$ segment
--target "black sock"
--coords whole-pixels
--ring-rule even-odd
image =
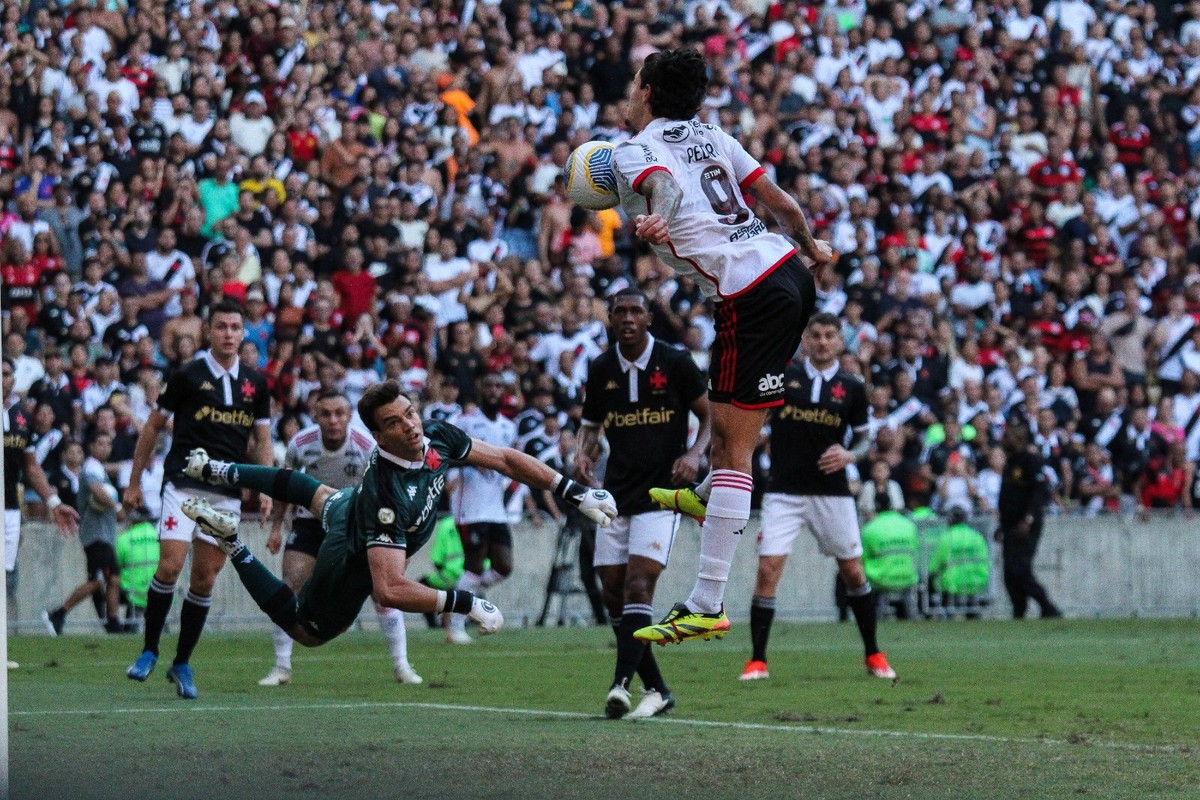
[[[752,599],[750,615],[750,627],[752,642],[752,660],[765,662],[767,646],[775,611],[775,598],[755,595]]]
[[[652,624],[652,609],[645,605],[625,605],[620,624],[617,630],[617,661],[613,684],[627,686],[641,663],[648,644],[634,638],[633,633],[637,630]]]
[[[90,596],[96,611],[97,617],[102,619],[106,617],[106,596],[104,591],[100,589],[95,589]]]
[[[656,691],[665,696],[670,692],[666,684],[653,652],[653,648],[648,645],[644,649],[642,659],[638,667],[637,672],[647,690]],[[653,620],[649,618],[645,625],[653,624]]]
[[[173,600],[175,585],[162,584],[156,577],[152,581],[148,591],[144,617],[144,650],[151,652],[157,656],[159,652],[159,644],[165,621]]]
[[[176,656],[173,663],[177,665],[189,663],[193,651],[201,635],[211,604],[211,597],[200,597],[189,591],[181,608],[179,641]]]
[[[876,639],[877,616],[876,609],[876,597],[869,582],[862,587],[848,590],[848,602],[851,608],[862,638],[866,655],[869,656],[879,651]],[[866,593],[855,594],[862,591]]]

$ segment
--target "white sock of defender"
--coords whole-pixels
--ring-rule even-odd
[[[502,574],[490,567],[489,567],[480,578],[479,588],[486,589],[493,587],[504,581],[508,576]]]
[[[389,646],[394,668],[398,668],[408,666],[406,632],[404,623],[403,614],[400,610],[376,605],[375,609],[381,630]]]
[[[710,499],[712,490],[713,482],[714,470],[710,470],[704,479],[693,491],[698,496],[706,502]]]
[[[276,662],[275,666],[290,672],[292,668],[291,657],[294,643],[292,639],[283,629],[278,626],[273,626],[272,635]]]
[[[455,589],[469,591],[476,594],[481,587],[482,581],[482,576],[465,569],[456,585]],[[452,632],[465,632],[467,616],[462,614],[452,613],[449,620],[449,630]]]
[[[713,470],[712,475],[712,490],[707,506],[706,520],[702,528],[699,568],[695,585],[686,603],[689,609],[701,613],[716,613],[721,610],[726,586],[741,532],[749,521],[753,481],[751,476],[734,470]]]

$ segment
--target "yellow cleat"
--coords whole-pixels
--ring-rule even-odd
[[[649,497],[663,509],[672,511],[689,517],[703,525],[706,515],[706,502],[690,488],[675,489],[671,488],[650,488]]]
[[[634,639],[656,644],[679,643],[691,639],[722,639],[730,629],[731,625],[723,609],[719,613],[707,614],[690,611],[684,603],[677,603],[660,623],[639,629],[633,633]]]

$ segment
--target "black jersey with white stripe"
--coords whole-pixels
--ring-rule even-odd
[[[31,417],[23,403],[17,401],[3,412],[4,487],[5,495],[5,508],[10,510],[20,508],[18,488],[24,473],[26,453],[32,451]]]
[[[672,486],[671,471],[673,462],[687,451],[689,406],[707,391],[704,378],[689,354],[652,340],[650,355],[644,369],[623,370],[615,346],[592,361],[589,368],[583,412],[585,422],[603,427],[611,449],[603,486],[612,493],[622,516],[657,510],[657,506],[648,497],[649,488]],[[636,382],[631,388],[631,375]]]
[[[217,376],[209,357],[201,356],[182,367],[171,376],[159,400],[159,410],[174,415],[174,428],[172,444],[164,463],[164,480],[181,487],[201,488],[231,496],[240,495],[240,489],[208,486],[189,479],[182,473],[188,454],[193,448],[204,447],[212,459],[233,462],[246,462],[250,433],[256,424],[268,425],[270,418],[270,398],[265,377],[255,370],[237,364],[233,373]]]
[[[828,475],[823,473],[818,466],[819,457],[832,445],[848,445],[849,431],[864,429],[867,425],[868,403],[864,384],[858,377],[839,369],[821,374],[805,360],[794,360],[784,373],[784,405],[776,409],[772,419],[770,441],[771,467],[767,491],[797,495],[824,496],[851,496],[849,484],[844,470]]]

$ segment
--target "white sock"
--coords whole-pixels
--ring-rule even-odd
[[[489,567],[480,578],[479,588],[484,589],[491,588],[504,581],[508,576],[502,574],[490,567]]]
[[[468,591],[475,593],[481,588],[483,579],[481,575],[475,573],[465,569],[456,585],[456,589]],[[465,633],[465,629],[467,616],[462,614],[450,613],[449,628],[450,632],[461,632]]]
[[[276,667],[286,670],[290,672],[292,667],[291,658],[294,643],[292,639],[283,629],[278,626],[273,626],[272,634],[276,661]]]
[[[376,605],[376,612],[380,627],[389,646],[394,668],[408,667],[406,632],[403,615],[398,609],[383,607]]]
[[[702,482],[693,490],[697,496],[707,502],[710,498],[712,491],[712,483],[715,470],[710,470]]]
[[[701,550],[696,583],[685,604],[692,610],[702,613],[716,613],[721,611],[725,589],[741,531],[745,528],[750,516],[752,477],[734,470],[714,470],[712,490],[707,506],[706,520],[701,531]]]

